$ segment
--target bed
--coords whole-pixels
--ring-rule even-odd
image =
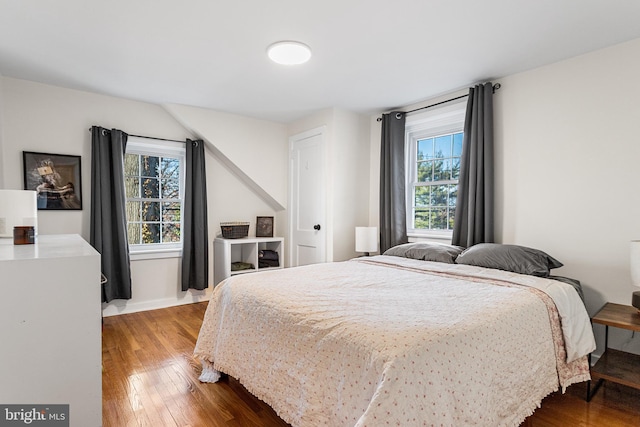
[[[270,405],[282,419],[296,427],[319,426],[445,425],[518,426],[552,392],[589,379],[588,354],[596,348],[591,327],[577,282],[550,278],[550,269],[563,265],[543,252],[533,250],[534,260],[510,254],[511,245],[478,245],[492,250],[474,252],[455,247],[412,244],[394,248],[383,255],[230,277],[215,287],[206,312],[194,353],[202,362],[201,382],[217,382],[223,373],[238,379],[250,392]]]

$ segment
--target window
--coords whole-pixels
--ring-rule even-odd
[[[125,155],[124,166],[126,197],[126,215],[129,246],[133,259],[141,259],[132,255],[144,253],[154,256],[179,256],[182,245],[182,216],[184,188],[184,164],[185,148],[183,144],[170,142],[129,137]]]
[[[407,234],[412,237],[450,238],[453,230],[462,147],[464,120],[466,103],[465,101],[428,111],[420,115],[407,118],[405,143],[407,156]]]

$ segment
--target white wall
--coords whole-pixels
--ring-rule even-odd
[[[3,156],[4,158],[4,146],[3,142],[4,138],[4,129],[3,124],[4,120],[3,107],[3,98],[4,98],[2,89],[0,86],[0,166],[4,165]],[[5,189],[5,181],[4,177],[5,173],[5,168],[3,167],[0,170],[0,189]],[[0,73],[0,80],[2,79],[2,75]]]
[[[522,242],[542,248],[559,257],[566,265],[559,273],[578,276],[588,288],[589,308],[594,311],[606,301],[629,304],[631,291],[629,268],[629,240],[640,238],[640,198],[635,195],[640,179],[640,145],[637,140],[640,123],[640,86],[637,79],[640,74],[640,39],[559,63],[502,79],[502,87],[495,96],[496,136],[499,156],[498,189],[504,195],[499,200],[499,239],[506,241]]]
[[[3,166],[6,188],[21,189],[23,184],[22,175],[22,151],[30,151],[77,155],[82,156],[82,195],[83,211],[38,211],[39,232],[44,234],[77,233],[87,239],[89,234],[90,182],[90,128],[93,124],[109,128],[119,128],[130,134],[140,134],[181,140],[190,135],[168,115],[160,106],[72,90],[9,78],[2,78],[4,155]]]
[[[501,79],[502,87],[495,96],[496,137],[498,157],[497,185],[502,197],[498,198],[498,236],[502,241],[520,243],[541,248],[559,258],[565,265],[557,273],[580,279],[583,284],[588,309],[593,315],[606,301],[630,305],[632,288],[630,284],[629,261],[629,240],[640,238],[640,198],[637,194],[640,183],[640,145],[637,140],[640,127],[640,84],[640,39],[632,41],[541,68]],[[640,353],[640,339],[627,346]]]
[[[192,133],[204,139],[212,150],[226,163],[228,168],[236,173],[240,178],[277,211],[285,209],[287,192],[287,142],[286,125],[202,108],[171,104],[163,106],[176,120]]]
[[[355,251],[355,227],[369,225],[368,205],[369,197],[369,138],[368,117],[341,109],[329,108],[289,124],[289,137],[326,125],[327,175],[326,179],[327,201],[326,205],[327,217],[327,261],[340,261],[352,258],[358,255]]]
[[[640,166],[640,145],[637,140],[640,127],[640,84],[640,39],[522,73],[495,80],[503,85],[494,96],[496,158],[496,237],[498,242],[519,244],[542,249],[566,264],[553,273],[579,279],[584,286],[587,309],[593,315],[606,301],[630,305],[632,289],[629,270],[629,240],[640,238]],[[615,331],[612,345],[640,353],[640,339],[631,341],[631,333]],[[372,164],[380,159],[373,146],[379,143],[379,130],[372,117]],[[595,326],[598,342],[603,343],[603,329]]]
[[[38,221],[40,234],[81,234],[87,241],[89,237],[90,192],[90,137],[89,128],[93,125],[120,129],[128,133],[180,140],[197,137],[188,131],[161,106],[8,78],[0,78],[0,99],[4,105],[0,119],[1,141],[4,152],[0,169],[6,178],[4,186],[11,189],[22,189],[22,151],[49,152],[82,156],[82,211],[39,211]],[[213,254],[212,241],[220,233],[219,221],[246,220],[255,225],[255,217],[259,215],[277,215],[275,210],[250,188],[208,149],[206,160],[209,222],[210,260]],[[132,300],[117,300],[105,305],[105,315],[129,312],[191,302],[206,299],[206,292],[191,290],[185,293],[180,290],[180,258],[132,261]],[[237,116],[229,121],[224,113],[214,113],[218,132],[223,135],[226,143],[250,157],[264,149],[263,144],[276,140],[286,147],[286,133],[284,125],[257,124],[255,120]],[[252,172],[262,176],[272,174],[280,192],[286,193],[286,171],[275,170],[269,161],[252,165]],[[213,264],[210,263],[210,284],[213,276]],[[286,157],[281,162],[286,165]]]
[[[367,117],[343,110],[335,110],[334,119],[334,143],[332,148],[333,164],[332,172],[334,190],[333,194],[334,234],[334,260],[345,260],[361,254],[355,253],[355,226],[369,226],[368,210],[369,190],[369,142],[368,121]]]
[[[209,218],[210,235],[217,236],[221,235],[220,222],[235,221],[250,221],[249,236],[255,236],[256,216],[274,216],[274,236],[287,237],[288,224],[286,212],[287,178],[287,141],[286,126],[280,123],[250,118],[223,112],[189,106],[172,104],[163,106],[173,117],[193,134],[204,140],[207,152],[212,154],[210,160],[215,163],[207,167],[208,214]],[[282,254],[282,263],[287,259],[286,248]],[[212,268],[210,272],[213,281]]]

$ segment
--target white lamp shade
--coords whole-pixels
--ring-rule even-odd
[[[377,227],[356,227],[356,252],[374,252],[378,249],[377,236]]]
[[[630,263],[631,281],[633,286],[640,288],[640,240],[635,240],[630,242]]]
[[[37,234],[37,199],[35,191],[25,190],[10,190],[0,189],[0,237],[13,237],[13,228],[16,226],[34,226]]]

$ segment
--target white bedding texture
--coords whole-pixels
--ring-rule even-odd
[[[213,290],[194,353],[203,363],[202,381],[215,382],[221,372],[237,378],[252,394],[268,403],[284,420],[296,427],[319,426],[443,425],[518,426],[553,391],[590,378],[586,355],[596,348],[587,312],[574,287],[558,281],[479,267],[423,261],[382,255],[339,262],[234,276],[222,282]]]

